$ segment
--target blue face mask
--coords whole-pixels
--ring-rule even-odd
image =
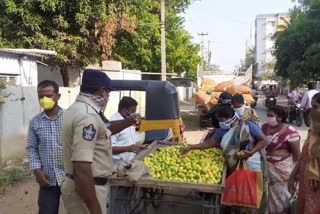
[[[226,129],[226,130],[231,128],[231,124],[228,123],[227,125],[226,122],[219,122],[219,125],[221,129]]]
[[[227,130],[231,128],[231,124],[237,119],[236,113],[231,120],[232,121],[220,122],[219,123],[220,128],[225,129]]]

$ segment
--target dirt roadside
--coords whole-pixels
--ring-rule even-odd
[[[36,214],[37,212],[37,202],[39,186],[38,185],[34,180],[34,178],[33,177],[28,179],[23,182],[16,185],[8,188],[5,192],[4,195],[0,195],[0,206],[1,208],[0,213],[3,214],[12,214],[19,213],[24,214],[22,213]]]
[[[8,188],[3,195],[0,195],[0,214],[38,214],[38,207],[37,202],[38,196],[39,186],[36,182],[34,177],[26,179],[25,181]],[[62,205],[59,212],[61,214],[65,214],[64,210]]]

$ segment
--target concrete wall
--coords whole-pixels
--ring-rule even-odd
[[[32,60],[26,60],[24,59],[19,61],[20,65],[21,73],[20,79],[21,78],[19,86],[37,86],[38,82],[38,75],[37,65],[36,61]]]
[[[75,101],[77,96],[78,96],[80,91],[80,87],[73,88],[67,87],[59,87],[59,92],[61,95],[59,102],[59,106],[65,109],[66,109]]]
[[[38,100],[36,87],[10,87],[6,91],[13,94],[7,99],[5,104],[0,104],[0,162],[5,160],[12,159],[19,157],[26,154],[27,134],[29,125],[29,121],[37,114],[41,112],[40,107]]]
[[[0,65],[1,63],[0,69],[0,73],[3,74],[11,74],[20,75],[20,68],[17,56],[6,54],[2,54],[1,52],[0,59]]]
[[[40,64],[38,64],[38,82],[40,82],[44,80],[50,80],[54,81],[60,86],[65,86],[63,85],[63,81],[59,68],[57,67],[53,67]],[[80,85],[81,81],[81,75],[82,73],[80,68],[74,67],[69,67],[68,70],[70,81],[70,87],[76,87]]]
[[[188,101],[192,98],[195,93],[195,91],[193,87],[177,87],[179,101]]]
[[[29,124],[30,120],[36,115],[42,111],[38,102],[37,91],[36,87],[21,87],[9,87],[6,91],[13,94],[6,100],[6,103],[0,105],[0,162],[20,157],[26,154],[27,137]],[[119,92],[111,92],[110,98],[105,114],[109,119],[117,110],[120,99],[124,96],[130,96],[137,100],[138,104],[137,111],[144,116],[145,110],[145,92],[125,91]],[[80,91],[80,87],[72,88],[60,87],[61,98],[59,101],[59,105],[66,110],[75,100]]]
[[[35,69],[36,62],[31,62],[27,61],[22,64],[24,65],[26,77],[29,74],[34,78],[30,81],[36,86],[32,87],[10,87],[6,91],[13,94],[8,98],[4,104],[0,104],[0,162],[18,157],[26,153],[27,138],[27,134],[30,120],[37,114],[42,111],[38,101],[36,85],[39,83],[34,84],[35,78],[38,78],[38,75],[34,75],[36,70],[27,70],[27,68]],[[135,91],[123,91],[119,92],[112,92],[105,113],[108,119],[117,111],[120,99],[124,96],[130,96],[137,100],[138,104],[138,109],[136,110],[144,116],[145,112],[145,92]],[[80,80],[80,71],[76,70],[72,72],[72,76],[73,83],[78,86],[68,88],[64,87],[60,87],[61,98],[59,101],[59,105],[66,110],[75,100],[80,90],[79,84]],[[112,79],[141,80],[141,71],[124,70],[119,71],[111,71],[105,73]],[[48,67],[43,65],[39,65],[39,81],[47,79],[55,80],[58,84],[62,85],[62,80],[60,74],[57,70],[52,70]]]
[[[35,86],[38,84],[37,69],[37,64],[36,60],[31,57],[22,57],[18,55],[13,54],[1,53],[0,58],[0,75],[8,75],[17,77],[15,84],[23,86]]]

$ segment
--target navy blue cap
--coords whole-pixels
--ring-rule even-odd
[[[105,88],[111,90],[115,90],[111,85],[111,81],[109,77],[104,72],[97,70],[91,69],[87,69],[83,71],[82,82],[81,88],[84,90],[91,89],[98,89]]]

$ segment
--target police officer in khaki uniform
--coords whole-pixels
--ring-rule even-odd
[[[110,136],[119,132],[126,128],[139,122],[137,116],[132,116],[124,120],[110,122],[110,124],[103,114],[109,98],[109,94],[112,90],[111,85],[111,81],[105,73],[95,70],[84,70],[80,93],[73,104],[65,112],[62,127],[62,141],[64,152],[64,160],[66,176],[61,188],[64,205],[68,214],[105,214],[107,201],[109,192],[108,184],[108,179],[114,172],[112,165],[112,150],[110,140]]]

